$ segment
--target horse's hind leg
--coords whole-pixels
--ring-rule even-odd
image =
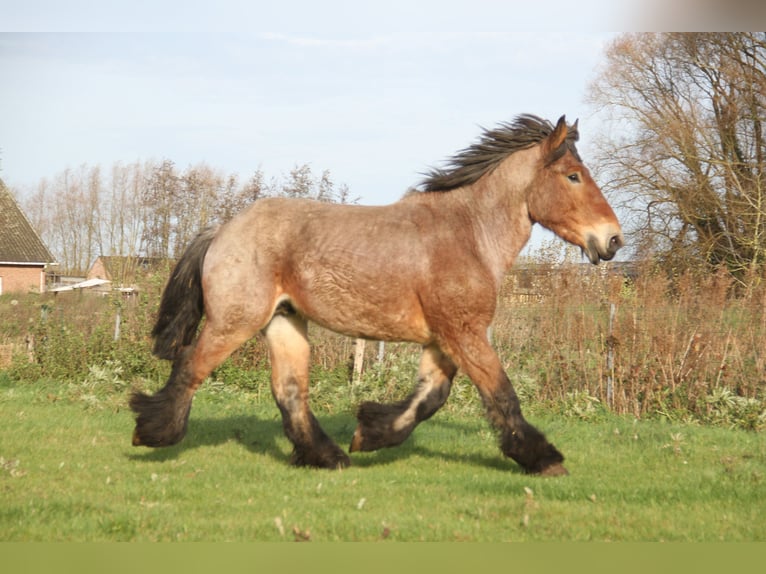
[[[192,383],[193,377],[191,373],[189,358],[193,350],[193,345],[183,350],[180,356],[174,360],[170,376],[164,387],[152,396],[138,391],[131,396],[130,407],[136,414],[136,424],[131,442],[135,446],[161,447],[174,445],[182,440],[186,433],[193,394],[192,388],[198,386]]]
[[[269,345],[272,373],[272,391],[282,416],[285,434],[294,446],[291,462],[297,466],[308,466],[332,469],[349,466],[350,458],[323,431],[310,409],[308,402],[309,370],[310,351],[307,336],[307,324],[304,318],[291,310],[275,315],[264,331]]]
[[[251,328],[234,331],[226,329],[223,333],[207,322],[196,341],[185,349],[174,361],[170,376],[164,387],[153,395],[137,392],[133,394],[130,400],[130,407],[137,415],[132,442],[134,446],[160,447],[173,445],[181,441],[185,436],[193,397],[197,389],[216,367],[222,363],[236,348],[255,334]]]
[[[430,345],[424,348],[419,370],[419,382],[414,392],[405,399],[396,403],[388,405],[372,402],[363,402],[358,409],[357,416],[359,423],[352,440],[350,451],[370,451],[401,444],[412,432],[419,423],[431,417],[447,400],[456,371],[455,364],[435,345]]]

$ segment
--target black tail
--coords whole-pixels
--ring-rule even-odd
[[[181,350],[192,342],[204,310],[201,279],[203,262],[209,247],[218,230],[217,225],[201,231],[189,245],[174,269],[162,295],[157,321],[152,331],[152,335],[155,339],[152,353],[163,359],[173,360],[179,355]]]

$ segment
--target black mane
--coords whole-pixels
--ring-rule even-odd
[[[533,115],[525,114],[519,116],[509,123],[505,122],[491,130],[484,130],[479,141],[459,152],[448,161],[446,168],[435,168],[426,173],[426,177],[419,186],[424,192],[442,192],[473,184],[484,175],[492,171],[505,159],[514,152],[530,148],[544,140],[554,129],[554,125],[548,121]],[[565,144],[566,148],[561,150],[561,155],[568,149],[579,159],[575,144],[578,138],[577,124],[569,127]]]

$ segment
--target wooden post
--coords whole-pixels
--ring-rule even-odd
[[[354,380],[357,381],[361,378],[363,368],[364,354],[366,342],[364,339],[356,339],[355,344],[355,352],[353,370],[354,376]]]
[[[115,319],[115,324],[113,340],[117,342],[120,338],[121,328],[121,311],[120,307],[117,307]]]
[[[614,365],[614,355],[615,339],[613,333],[614,320],[616,309],[616,305],[613,303],[610,304],[610,310],[608,328],[608,335],[606,340],[607,348],[606,369],[607,367],[607,385],[606,392],[607,404],[610,409],[613,409],[614,401],[613,375]]]

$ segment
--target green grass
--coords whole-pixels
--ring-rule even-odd
[[[337,472],[288,467],[289,447],[276,410],[266,393],[204,386],[196,398],[186,439],[178,446],[160,450],[136,449],[129,445],[134,419],[124,406],[127,393],[87,393],[80,387],[50,383],[23,384],[0,381],[0,541],[281,541],[539,541],[766,541],[766,441],[761,433],[611,417],[589,422],[540,413],[531,418],[567,456],[568,478],[544,479],[522,474],[513,462],[502,458],[485,420],[454,410],[440,413],[419,427],[405,445],[375,453],[352,455],[353,467]],[[317,412],[327,432],[345,447],[356,425],[350,412]]]

